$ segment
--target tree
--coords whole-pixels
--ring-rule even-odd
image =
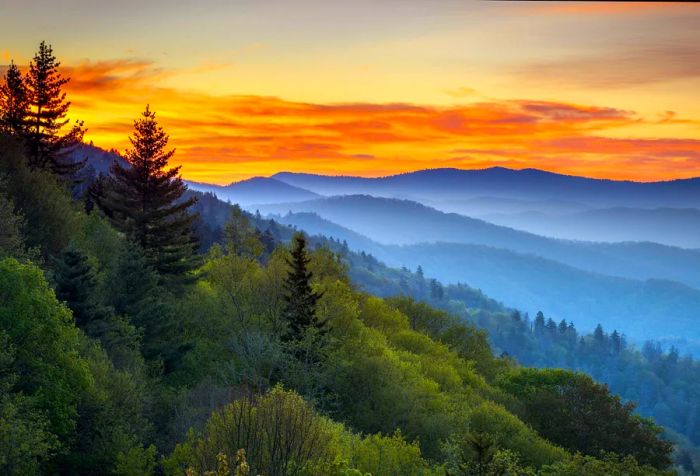
[[[287,338],[291,340],[300,340],[309,328],[314,328],[321,332],[325,331],[326,321],[318,321],[316,314],[316,304],[322,295],[313,291],[311,285],[312,274],[307,268],[310,261],[306,252],[306,238],[299,233],[294,236],[291,254],[291,260],[287,260],[290,269],[285,280],[285,287],[286,291],[285,298],[286,305],[283,314],[289,326]]]
[[[79,354],[80,333],[73,324],[70,311],[58,302],[39,268],[29,264],[21,264],[10,258],[0,260],[0,333],[5,333],[15,350],[11,365],[6,368],[6,372],[18,376],[10,391],[30,397],[35,408],[45,414],[48,420],[47,431],[59,437],[64,445],[74,433],[81,393],[89,387],[91,381],[85,360]]]
[[[143,248],[148,264],[164,278],[179,278],[195,267],[197,243],[193,233],[193,225],[197,216],[187,211],[196,202],[196,198],[182,199],[187,188],[179,175],[180,167],[165,169],[175,150],[166,150],[169,138],[156,120],[156,114],[147,106],[141,118],[134,122],[134,136],[129,138],[133,147],[125,153],[126,165],[116,160],[111,169],[111,178],[98,202],[115,227]]]
[[[224,228],[224,234],[227,250],[227,252],[253,259],[260,256],[264,252],[264,247],[260,239],[260,234],[257,229],[252,226],[249,219],[243,211],[238,205],[234,205],[231,211],[230,217]]]
[[[544,333],[545,325],[545,319],[543,314],[542,311],[538,311],[535,318],[534,325],[534,331],[536,335],[540,336]]]
[[[8,475],[29,475],[40,474],[41,465],[59,446],[58,438],[47,430],[48,422],[46,416],[40,411],[34,407],[32,398],[20,392],[12,392],[13,388],[18,382],[19,376],[12,368],[16,358],[16,351],[8,335],[0,329],[0,473]]]
[[[82,141],[85,132],[82,121],[77,121],[66,134],[60,135],[61,130],[68,124],[67,114],[71,103],[66,100],[66,94],[61,88],[71,79],[62,77],[58,70],[60,64],[55,57],[51,46],[42,41],[39,48],[30,64],[30,68],[26,78],[26,82],[30,107],[27,121],[26,143],[31,167],[46,168],[61,176],[72,177],[86,162],[71,160],[70,155]]]
[[[58,299],[65,302],[73,312],[73,316],[77,326],[84,329],[87,333],[94,336],[96,330],[95,325],[98,320],[108,317],[108,309],[99,305],[96,299],[96,277],[86,255],[74,246],[68,246],[55,261],[56,269],[55,275],[56,285],[56,294]]]
[[[4,175],[3,187],[14,204],[15,211],[23,216],[24,222],[21,231],[26,244],[30,249],[36,248],[47,261],[53,256],[59,254],[69,243],[80,225],[80,218],[74,209],[73,202],[63,182],[50,171],[29,168],[23,150],[15,141],[0,136],[0,175]]]
[[[544,369],[519,368],[509,371],[500,377],[499,384],[507,392],[519,399],[523,407],[520,416],[545,438],[569,450],[597,457],[603,452],[613,452],[621,456],[632,455],[641,465],[649,465],[659,469],[666,469],[671,463],[670,456],[674,446],[660,437],[661,429],[648,420],[634,414],[635,404],[631,402],[623,403],[619,397],[611,394],[606,386],[596,383],[587,375],[559,369]]]
[[[29,112],[29,101],[27,88],[25,82],[19,69],[15,63],[12,61],[4,77],[5,83],[0,86],[0,131],[15,137],[24,138],[27,128],[27,120]]]
[[[116,313],[127,318],[129,322],[138,328],[143,335],[141,350],[146,359],[162,359],[165,371],[168,372],[175,368],[180,359],[189,349],[189,343],[182,336],[174,337],[174,329],[179,323],[168,302],[163,298],[167,295],[158,284],[159,276],[149,265],[142,249],[138,244],[126,242],[120,252],[115,266],[108,275],[107,280],[111,284],[106,291],[106,302],[113,307]]]
[[[25,224],[22,216],[15,213],[13,203],[4,195],[4,181],[0,180],[0,223],[2,223],[2,227],[0,227],[0,259],[6,257],[23,258],[27,255],[21,230]]]
[[[191,434],[190,441],[177,447],[171,457],[164,462],[165,468],[173,468],[180,474],[188,469],[195,474],[203,474],[221,467],[223,454],[228,461],[241,461],[239,450],[244,449],[250,474],[264,474],[272,476],[280,476],[310,474],[330,474],[329,467],[338,456],[338,449],[332,444],[343,429],[318,414],[298,394],[276,387],[268,393],[252,400],[245,398],[236,400],[213,414],[207,423],[202,436],[196,439]]]

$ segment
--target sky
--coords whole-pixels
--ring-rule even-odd
[[[700,4],[449,0],[148,0],[0,0],[0,64],[28,64],[40,40],[51,43],[70,82],[67,86],[72,118],[86,121],[86,139],[103,148],[126,149],[134,121],[149,103],[177,149],[173,162],[187,179],[221,184],[282,171],[378,176],[434,167],[479,168],[494,166],[541,169],[591,177],[648,181],[700,176]]]

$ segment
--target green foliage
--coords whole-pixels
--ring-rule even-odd
[[[0,179],[0,223],[4,224],[0,230],[0,258],[9,257],[20,259],[27,257],[27,251],[21,231],[24,225],[24,219],[14,211],[14,204],[9,200],[5,194],[6,186],[4,180]]]
[[[77,406],[82,394],[91,384],[92,379],[86,361],[79,355],[79,334],[73,325],[70,311],[58,302],[39,269],[31,265],[23,265],[12,259],[5,259],[0,262],[0,328],[9,338],[15,349],[15,358],[8,370],[19,377],[12,388],[12,392],[20,392],[34,399],[36,408],[46,412],[51,432],[66,441],[74,432],[78,413]]]
[[[229,219],[224,228],[224,237],[228,253],[242,256],[250,258],[256,258],[263,254],[264,248],[257,231],[250,223],[247,217],[238,205],[233,205]]]
[[[575,455],[572,459],[544,467],[541,472],[541,476],[671,476],[673,472],[658,470],[652,467],[640,465],[633,457],[629,456],[620,458],[613,454],[609,453],[604,455],[601,459],[597,459],[590,456]]]
[[[494,438],[490,434],[478,433],[472,433],[466,435],[459,441],[452,440],[445,445],[445,450],[451,455],[446,474],[451,475],[478,476],[534,476],[535,472],[530,468],[521,465],[517,454],[510,450],[499,449]]]
[[[114,472],[115,476],[150,476],[155,474],[156,464],[156,447],[151,445],[146,448],[140,447],[136,447],[132,448],[125,453],[118,453],[116,467]]]
[[[7,192],[16,209],[24,218],[24,225],[21,230],[28,247],[37,248],[45,259],[55,256],[69,244],[76,231],[80,229],[81,216],[77,212],[64,185],[52,173],[41,170],[29,170],[21,148],[16,142],[0,136],[0,175],[4,175]]]
[[[535,434],[531,429],[515,416],[501,406],[491,402],[485,402],[469,411],[469,429],[471,433],[490,435],[495,440],[495,444],[500,448],[508,449],[517,453],[524,464],[531,466],[538,467],[565,459],[567,453],[563,450],[540,438],[532,438]]]
[[[10,338],[4,331],[0,331],[0,473],[8,475],[27,475],[40,474],[41,465],[46,462],[59,446],[59,439],[48,430],[49,423],[44,413],[36,406],[34,398],[12,390],[17,385],[20,375],[13,369],[17,354]]]
[[[273,476],[304,474],[313,474],[312,468],[330,467],[335,458],[333,443],[337,436],[337,425],[318,415],[296,394],[275,387],[270,393],[251,402],[246,399],[238,400],[212,415],[201,437],[176,451],[175,455],[186,455],[186,459],[177,462],[181,472],[192,466],[198,474],[216,469],[219,453],[225,454],[229,460],[234,460],[239,449],[245,449],[252,474],[266,474]],[[167,466],[175,467],[172,461]]]
[[[109,310],[99,305],[97,301],[97,279],[86,255],[75,247],[69,245],[58,258],[54,260],[56,268],[54,278],[56,282],[56,295],[59,300],[64,302],[71,309],[77,326],[85,329],[88,334],[94,335],[99,320],[108,318]]]
[[[594,456],[607,452],[634,456],[639,463],[663,469],[670,465],[671,444],[659,438],[661,430],[650,421],[634,415],[634,403],[623,404],[618,396],[611,395],[605,386],[594,382],[589,376],[564,370],[516,368],[501,377],[498,384],[517,399],[522,408],[518,413],[540,433],[551,441],[572,451]]]
[[[346,430],[343,426],[317,414],[298,394],[275,387],[268,394],[253,399],[243,398],[235,401],[212,415],[200,437],[190,433],[187,443],[179,444],[163,465],[168,475],[182,475],[189,469],[190,473],[203,474],[207,471],[221,471],[221,461],[236,461],[239,470],[241,466],[241,450],[244,450],[250,474],[283,475],[350,474],[347,470],[354,469],[363,474],[369,472],[375,476],[413,474],[429,474],[429,469],[417,445],[405,443],[399,432],[391,436],[374,435],[363,438]]]

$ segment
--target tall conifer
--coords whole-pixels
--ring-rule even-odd
[[[9,135],[22,138],[25,136],[27,129],[27,123],[29,112],[29,102],[28,91],[23,77],[17,65],[12,61],[4,77],[4,82],[0,87],[0,131]]]
[[[284,316],[289,326],[287,336],[288,340],[300,340],[308,328],[315,328],[321,332],[325,331],[325,321],[319,321],[316,315],[316,306],[321,295],[313,291],[311,285],[312,274],[308,269],[309,260],[306,250],[306,240],[302,233],[297,233],[294,237],[292,246],[291,259],[287,260],[290,269],[285,280],[285,303]]]
[[[69,79],[62,76],[58,70],[60,63],[53,54],[52,47],[42,42],[30,65],[26,80],[30,108],[26,136],[26,142],[30,164],[34,167],[47,168],[62,176],[72,176],[84,165],[84,161],[75,161],[69,156],[82,141],[85,130],[81,121],[77,121],[66,134],[60,135],[61,130],[69,123],[67,115],[71,103],[66,100],[66,94],[62,89]]]
[[[125,153],[126,165],[116,160],[111,169],[111,178],[104,188],[103,195],[98,202],[117,229],[123,232],[144,250],[147,263],[162,276],[181,277],[195,266],[195,252],[197,244],[193,234],[193,223],[197,216],[187,211],[195,202],[196,198],[182,199],[187,188],[179,175],[180,167],[166,168],[175,150],[167,150],[168,136],[157,122],[155,113],[147,107],[141,118],[134,122],[134,136],[129,138],[133,147]]]

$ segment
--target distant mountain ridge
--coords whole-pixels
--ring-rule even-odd
[[[321,195],[272,178],[266,177],[254,177],[249,179],[223,186],[187,181],[187,185],[197,191],[214,193],[219,199],[246,206],[269,203],[284,202],[294,202],[315,199]]]
[[[600,243],[555,239],[516,230],[457,214],[447,214],[412,201],[375,197],[367,195],[353,195],[317,199],[303,202],[263,206],[259,208],[262,213],[313,212],[330,221],[341,225],[384,245],[413,245],[438,242],[467,244],[494,247],[521,253],[535,255],[586,271],[632,279],[666,279],[680,282],[700,289],[700,250],[689,250],[645,242],[613,243]]]
[[[700,330],[696,324],[700,318],[700,290],[672,281],[656,279],[633,279],[616,277],[582,270],[556,261],[534,255],[490,246],[458,243],[427,243],[408,245],[381,245],[360,234],[312,213],[294,213],[274,218],[282,224],[295,226],[311,234],[323,235],[345,241],[352,250],[370,252],[378,259],[393,267],[404,266],[414,270],[420,265],[428,278],[434,277],[446,284],[463,283],[481,290],[491,297],[515,307],[532,312],[542,310],[549,318],[574,320],[579,328],[591,331],[598,323],[623,330],[629,336],[637,340],[647,339],[651,336],[672,338],[681,336],[688,339],[700,339]]]
[[[323,195],[366,194],[381,196],[441,200],[472,198],[487,195],[517,199],[538,200],[557,200],[578,201],[598,206],[628,206],[651,207],[667,206],[674,207],[700,207],[700,177],[656,182],[619,181],[558,174],[537,169],[516,170],[500,167],[472,170],[448,168],[430,169],[377,178],[369,178],[346,176],[331,176],[284,172],[275,174],[271,178]]]
[[[649,209],[622,207],[595,209],[557,215],[533,211],[517,213],[494,213],[482,215],[479,217],[492,223],[542,235],[570,239],[616,242],[625,241],[647,241],[687,248],[700,248],[700,209],[692,208],[657,208]]]

